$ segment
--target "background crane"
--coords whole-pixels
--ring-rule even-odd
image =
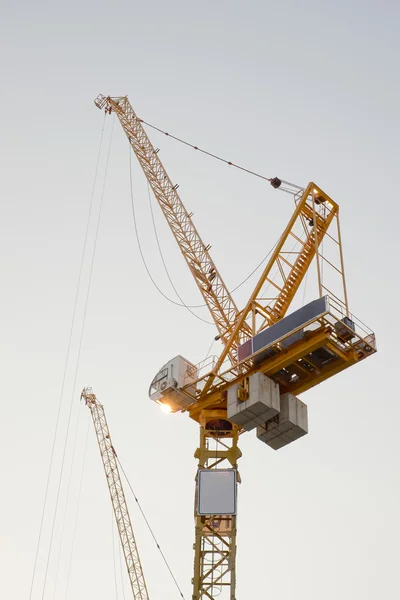
[[[234,486],[223,490],[234,498],[238,481],[237,462],[241,455],[237,439],[242,432],[256,429],[258,438],[276,450],[306,434],[308,430],[307,407],[296,396],[376,352],[375,337],[372,331],[349,312],[339,221],[339,207],[322,189],[312,182],[304,188],[284,182],[283,189],[293,194],[295,209],[243,310],[239,312],[209,253],[210,247],[204,245],[177,192],[178,185],[172,183],[127,97],[99,96],[94,100],[97,107],[116,114],[127,136],[217,327],[223,348],[219,358],[211,364],[194,364],[179,356],[167,363],[156,375],[150,387],[150,397],[163,407],[173,412],[185,411],[200,424],[200,444],[195,455],[199,462],[196,489],[196,525],[193,600],[212,599],[221,594],[235,600],[236,508],[217,502],[205,512],[201,510],[202,498],[201,480],[207,479],[204,474],[221,476],[219,482],[227,481],[227,474],[233,475]],[[287,316],[287,312],[313,261],[317,266],[318,298]],[[333,256],[321,250],[325,239],[333,250]],[[271,182],[276,189],[283,183],[275,177]],[[274,289],[272,296],[266,296],[265,287]],[[329,268],[335,277],[325,276]]]
[[[82,392],[81,396],[90,410],[95,430],[114,513],[127,569],[134,600],[149,600],[148,593],[141,563],[123,488],[117,462],[117,457],[112,443],[103,405],[97,399],[91,387],[86,387]]]

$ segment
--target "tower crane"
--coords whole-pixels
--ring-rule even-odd
[[[117,456],[112,443],[103,405],[98,400],[90,387],[83,389],[81,396],[90,410],[96,434],[107,482],[116,522],[123,551],[134,600],[149,600],[149,597],[129,513],[118,467]]]
[[[195,455],[198,460],[196,488],[193,600],[222,599],[235,600],[236,574],[236,487],[240,479],[236,464],[241,455],[238,445],[239,434],[255,429],[258,439],[277,450],[308,433],[307,407],[297,396],[376,352],[375,334],[349,311],[340,229],[338,204],[312,181],[305,188],[274,178],[270,182],[274,188],[291,193],[294,201],[294,211],[244,308],[239,310],[199,234],[177,191],[179,186],[171,181],[144,129],[142,120],[135,113],[127,97],[99,96],[94,100],[97,107],[117,116],[132,147],[216,325],[223,348],[218,359],[196,365],[178,355],[161,368],[150,385],[149,397],[169,412],[186,411],[200,426],[200,443]],[[312,263],[317,266],[318,298],[287,315],[287,313]],[[266,296],[265,288],[274,290],[272,296]]]

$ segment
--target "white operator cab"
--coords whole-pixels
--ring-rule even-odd
[[[161,368],[154,378],[149,389],[149,398],[159,404],[162,410],[166,412],[176,412],[186,410],[193,402],[193,397],[196,393],[196,385],[191,385],[197,380],[197,367],[181,356],[178,355]],[[186,391],[181,389],[186,386],[189,386]]]

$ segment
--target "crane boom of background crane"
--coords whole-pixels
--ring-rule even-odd
[[[100,452],[103,464],[115,518],[123,551],[134,600],[149,600],[146,584],[128,509],[118,467],[116,453],[112,444],[108,426],[103,405],[97,399],[91,388],[84,388],[81,396],[85,401],[91,412]]]

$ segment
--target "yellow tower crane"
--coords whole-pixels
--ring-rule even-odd
[[[150,600],[136,543],[117,462],[117,456],[112,443],[103,405],[98,400],[90,387],[86,387],[82,392],[81,396],[90,410],[106,477],[116,523],[118,530],[134,600]]]
[[[237,462],[241,455],[238,445],[239,434],[255,429],[258,439],[276,450],[294,441],[308,432],[307,406],[296,396],[375,353],[375,334],[349,311],[339,221],[339,207],[322,189],[312,182],[304,188],[273,178],[270,185],[292,194],[294,201],[294,212],[273,251],[245,307],[239,311],[209,253],[210,247],[203,243],[178,194],[178,185],[171,181],[145,131],[141,120],[135,113],[127,97],[106,97],[100,94],[95,101],[97,108],[116,113],[216,325],[223,348],[219,357],[196,365],[179,356],[165,364],[152,381],[149,392],[151,399],[170,412],[185,411],[200,424],[200,444],[195,454],[198,461],[196,485],[193,600],[224,599],[235,600],[236,574],[236,488],[239,481]],[[318,298],[286,315],[313,261],[317,266]]]

